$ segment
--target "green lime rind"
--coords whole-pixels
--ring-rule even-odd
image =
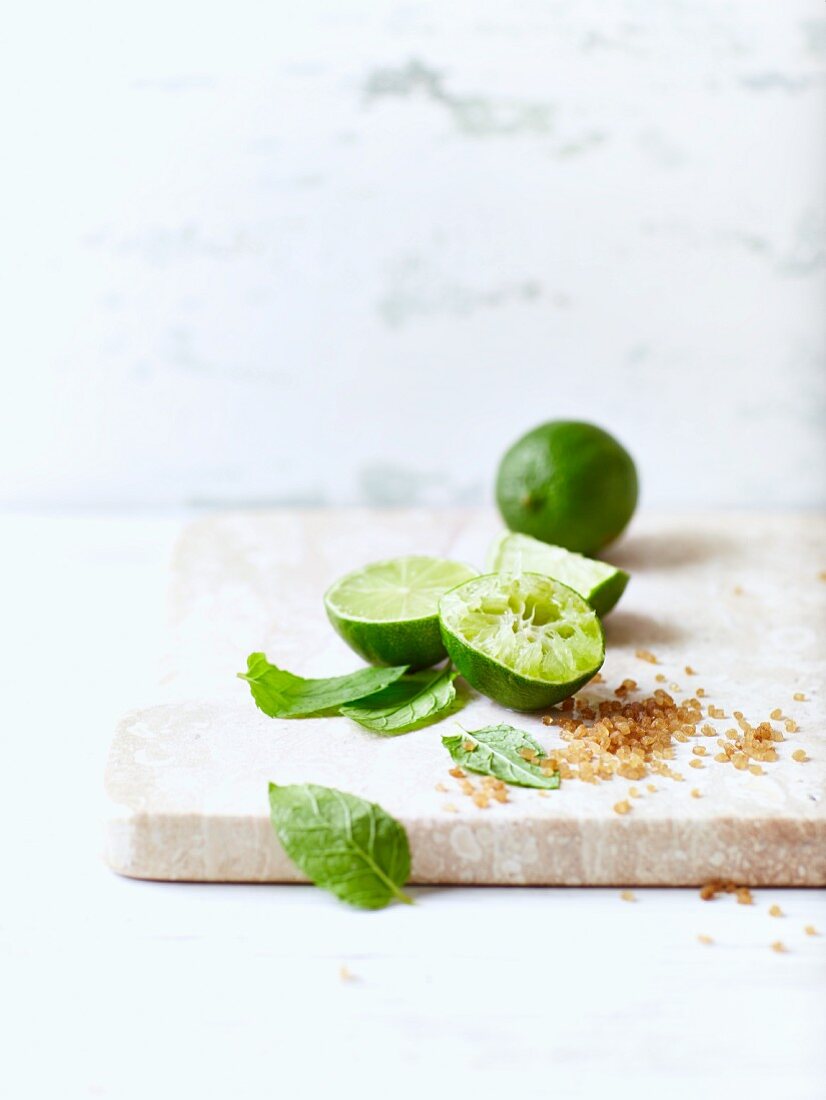
[[[339,579],[325,592],[324,603],[328,618],[339,635],[354,651],[371,664],[395,666],[403,663],[413,670],[427,668],[439,663],[447,656],[438,621],[438,601],[445,591],[476,575],[476,571],[463,564],[420,554],[370,564]]]
[[[562,582],[581,594],[602,618],[618,603],[630,579],[628,573],[608,563],[588,558],[559,546],[553,546],[527,535],[506,531],[495,540],[488,551],[487,566],[489,571],[510,573],[535,572],[544,574]]]
[[[617,568],[611,577],[606,578],[604,582],[591,591],[586,598],[590,604],[601,618],[605,616],[616,606],[623,594],[630,580],[630,574],[623,570]]]
[[[436,614],[423,620],[384,624],[360,622],[342,617],[327,606],[327,615],[334,628],[346,644],[370,664],[394,666],[404,663],[413,670],[427,668],[445,659],[446,651],[442,640]]]
[[[600,670],[605,658],[604,632],[596,612],[577,591],[543,574],[525,573],[517,577],[491,573],[471,580],[448,592],[440,602],[440,624],[445,648],[458,671],[477,691],[513,710],[529,711],[550,707],[572,695]]]

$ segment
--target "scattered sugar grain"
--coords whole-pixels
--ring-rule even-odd
[[[620,897],[623,901],[630,902],[635,902],[637,899],[633,891],[629,890],[624,890],[620,893]]]
[[[658,659],[654,654],[648,650],[644,649],[636,649],[635,655],[637,658],[651,664],[658,664]]]
[[[697,938],[700,943],[704,945],[711,945],[715,942],[712,937],[706,934],[698,934]]]
[[[770,906],[768,911],[770,916],[775,917],[780,917],[784,915],[780,906],[776,904]]]

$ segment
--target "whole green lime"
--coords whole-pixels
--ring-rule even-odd
[[[624,447],[608,432],[588,422],[558,420],[544,423],[523,436],[506,452],[499,466],[495,497],[502,515],[509,529],[591,556],[616,538],[626,526],[634,512],[638,496],[638,478],[633,460]]]

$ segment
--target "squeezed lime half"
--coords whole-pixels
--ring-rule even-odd
[[[438,600],[448,590],[476,575],[476,571],[466,565],[437,557],[411,555],[370,564],[345,576],[333,584],[324,596],[325,609],[333,626],[347,644],[367,661],[376,664],[396,665],[405,664],[413,669],[428,667],[444,659],[447,653],[441,637],[438,618]]]
[[[607,563],[595,560],[557,546],[547,544],[526,535],[505,531],[491,546],[488,553],[487,566],[491,572],[515,574],[533,572],[544,574],[562,582],[581,594],[602,618],[617,604],[629,581],[629,574]]]
[[[551,706],[570,696],[595,675],[603,663],[605,654],[602,626],[596,612],[578,592],[550,577],[532,572],[519,575],[489,574],[469,580],[444,595],[438,605],[443,642],[457,669],[474,688],[503,705],[518,710],[531,710]]]

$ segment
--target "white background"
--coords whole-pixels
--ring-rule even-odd
[[[640,462],[645,504],[822,505],[826,499],[822,424],[826,407],[826,161],[824,157],[826,6],[819,0],[441,0],[417,3],[346,0],[216,3],[144,2],[17,5],[3,32],[4,208],[0,504],[46,506],[261,502],[462,502],[487,500],[499,454],[524,428],[557,416],[593,418],[621,436]]]

